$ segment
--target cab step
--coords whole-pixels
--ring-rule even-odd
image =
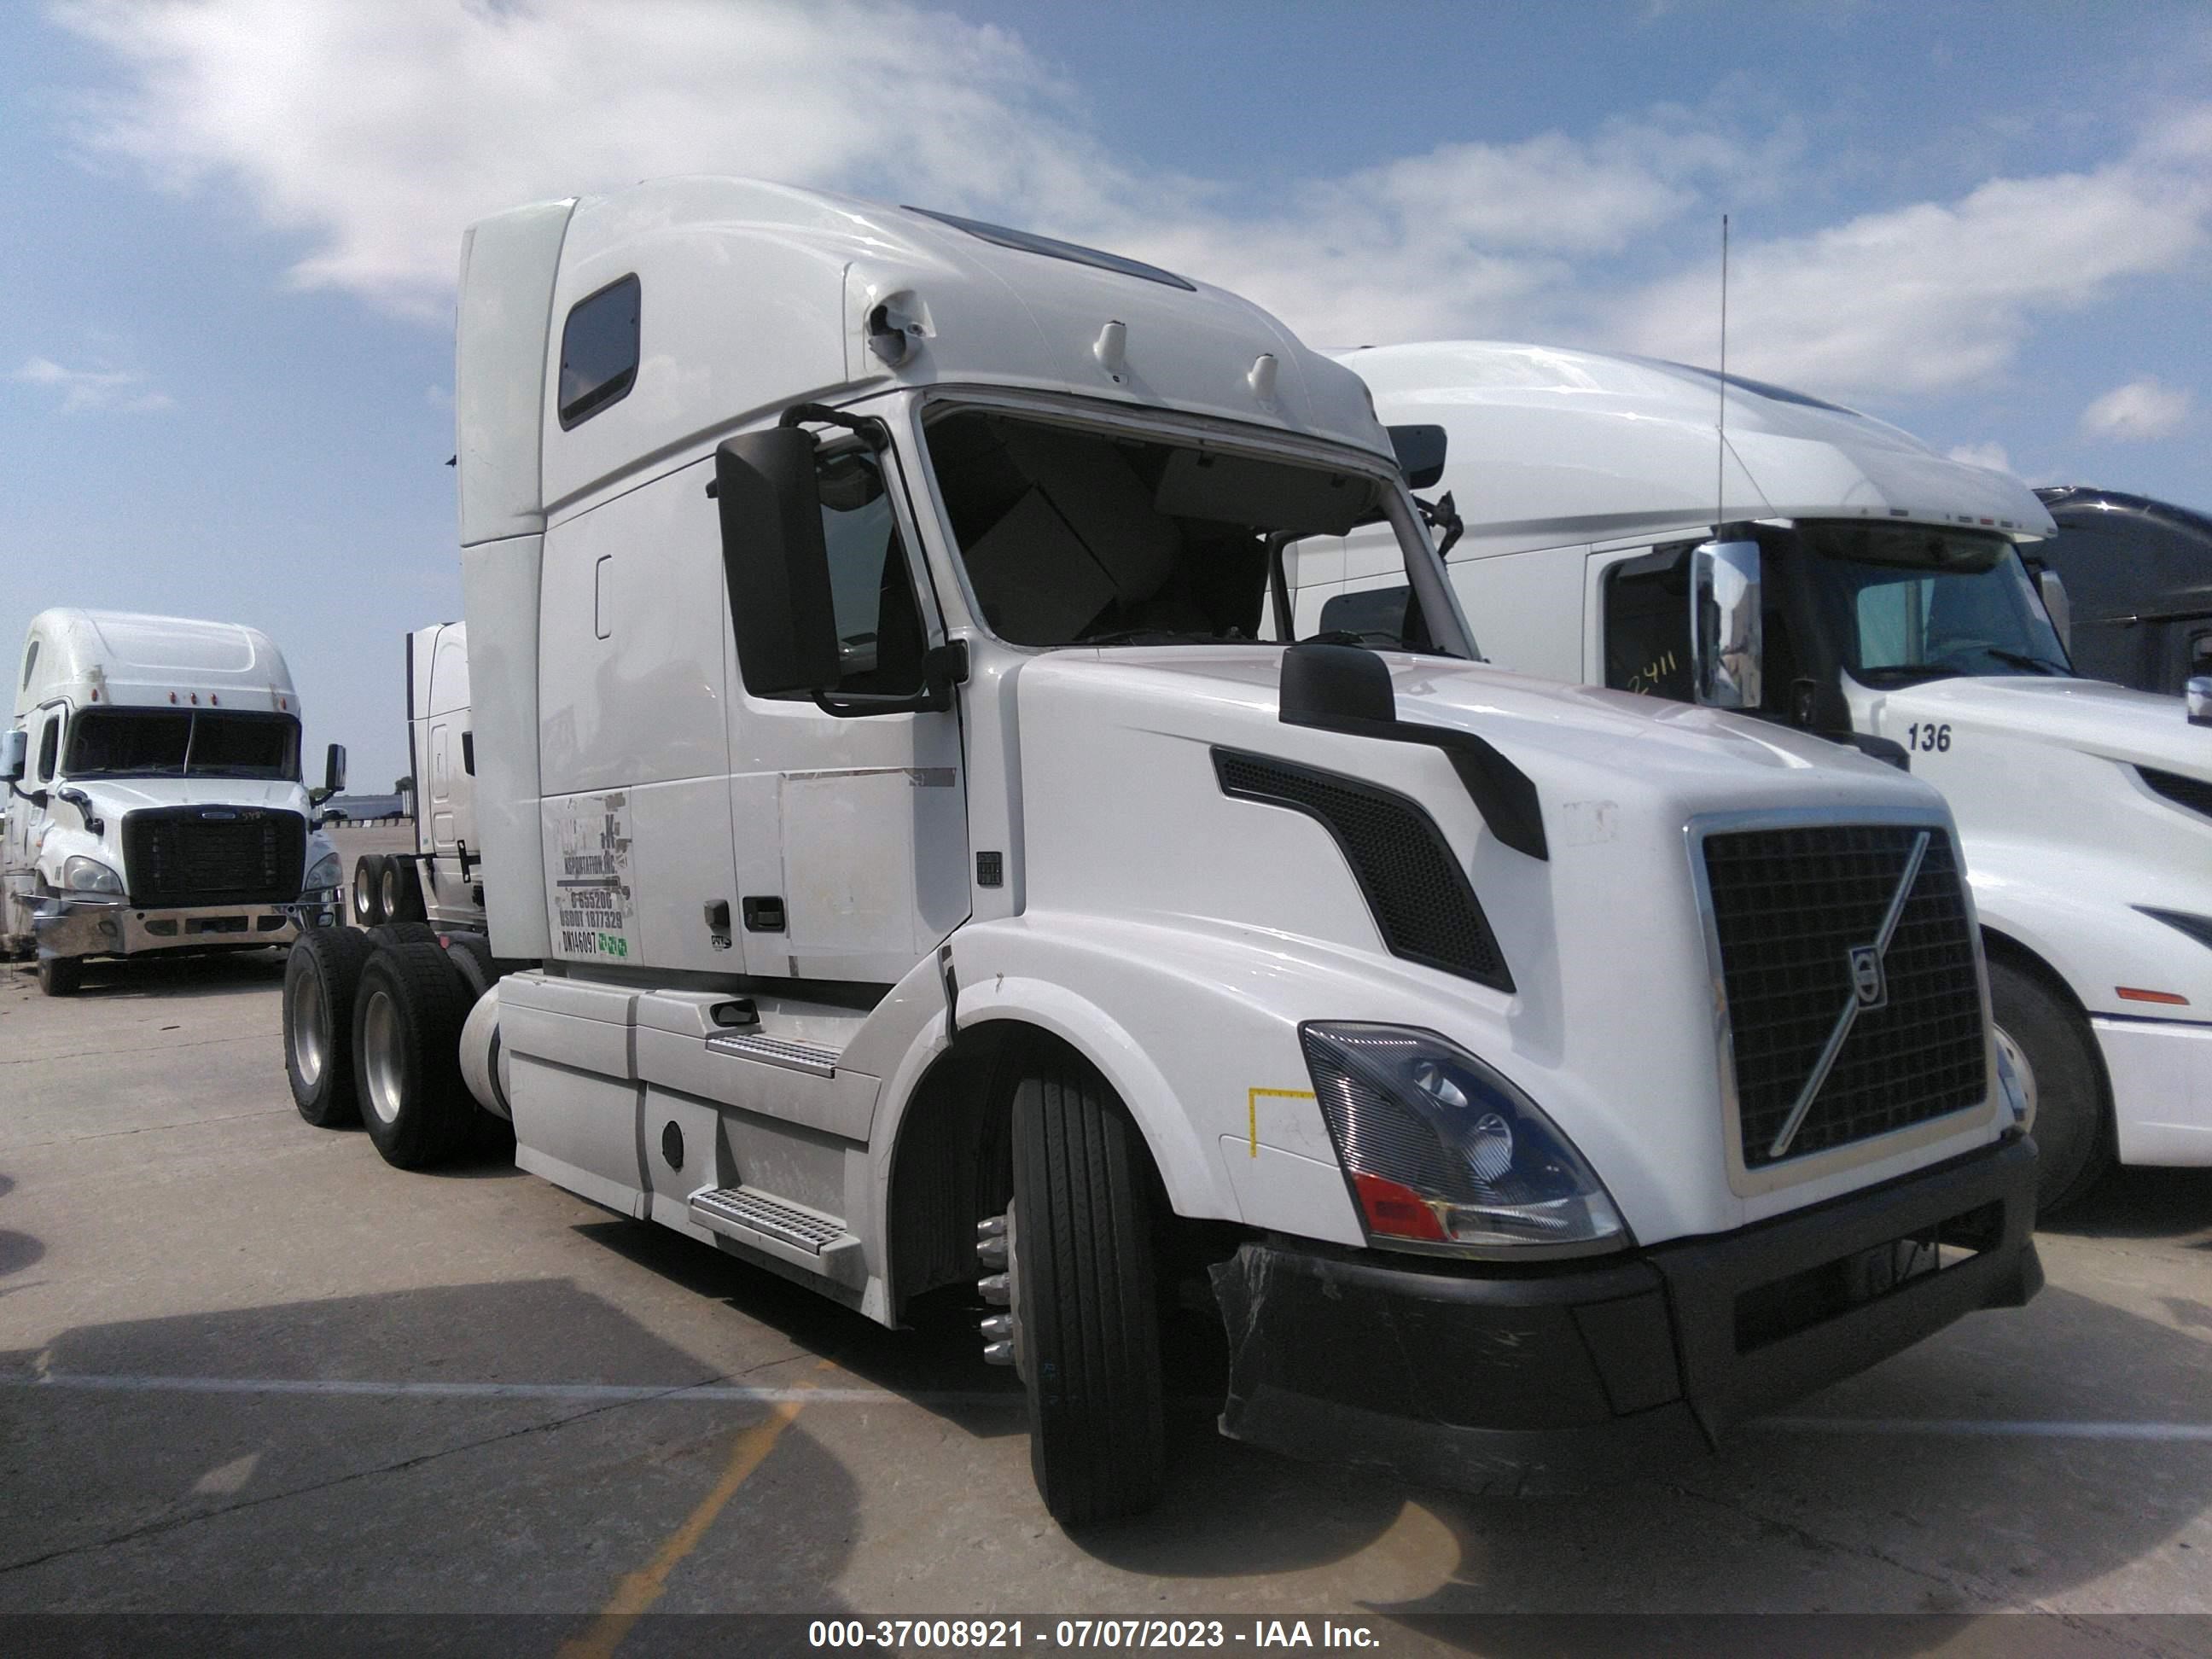
[[[763,1240],[824,1260],[859,1248],[859,1240],[848,1232],[843,1221],[749,1187],[704,1188],[691,1194],[687,1203],[690,1219],[701,1227],[742,1243],[757,1243]]]
[[[842,1051],[809,1043],[747,1032],[736,1032],[709,1037],[705,1044],[709,1051],[826,1079],[835,1075]]]

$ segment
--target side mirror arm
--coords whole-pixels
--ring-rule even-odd
[[[88,832],[95,836],[104,834],[104,821],[94,814],[90,799],[81,791],[69,787],[53,792],[54,797],[76,809]]]

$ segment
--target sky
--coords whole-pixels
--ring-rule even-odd
[[[1110,247],[1245,293],[1319,347],[1480,337],[1647,352],[1710,366],[1717,356],[1720,216],[1730,216],[1729,368],[1879,414],[1948,453],[2039,483],[2094,483],[2212,509],[2212,7],[1813,0],[1316,4],[1300,0],[740,3],[736,0],[76,0],[0,9],[0,635],[18,641],[36,611],[63,603],[210,617],[261,626],[285,649],[307,710],[308,744],[348,744],[356,789],[382,789],[404,769],[402,634],[461,614],[452,483],[452,303],[462,228],[501,208],[676,172],[744,173],[965,212]]]

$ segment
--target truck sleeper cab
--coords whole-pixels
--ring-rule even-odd
[[[362,854],[356,860],[351,887],[353,917],[361,927],[413,921],[477,933],[483,929],[483,860],[475,817],[474,750],[465,623],[435,624],[410,632],[405,641],[405,683],[409,704],[409,766],[414,787],[408,797],[415,847],[408,853]]]
[[[1956,819],[1989,956],[1998,1031],[2034,1110],[2045,1214],[2084,1193],[2110,1164],[2207,1164],[2212,1154],[2212,733],[2190,722],[2183,702],[2079,678],[2022,562],[2053,527],[2037,495],[2008,475],[1944,459],[1893,427],[1801,393],[1729,377],[1723,502],[1714,501],[1720,380],[1680,365],[1522,344],[1460,341],[1347,352],[1389,422],[1437,426],[1449,434],[1446,476],[1464,531],[1450,556],[1454,587],[1504,665],[1666,699],[1740,708],[1779,727],[1826,734],[1886,752],[1942,791]],[[1300,628],[1388,627],[1401,587],[1370,532],[1307,550],[1296,575]]]
[[[1231,1339],[1224,1431],[1297,1455],[1357,1458],[1471,1488],[1540,1490],[1698,1443],[1742,1416],[1874,1362],[1973,1309],[2020,1304],[2040,1282],[2029,1229],[2035,1152],[1989,1036],[1982,964],[1948,814],[1925,786],[1812,738],[1486,669],[1359,385],[1243,301],[1147,265],[991,226],[734,179],[678,179],[479,223],[464,251],[457,389],[463,563],[489,944],[518,968],[474,1002],[422,942],[387,934],[356,963],[354,1093],[394,1161],[428,1161],[477,1103],[512,1118],[518,1164],[622,1214],[654,1220],[896,1325],[924,1295],[981,1297],[985,1355],[1022,1376],[1044,1502],[1071,1525],[1145,1509],[1165,1480],[1158,1310],[1174,1285],[1211,1293]],[[1419,603],[1411,649],[1264,639],[1286,546],[1372,526]],[[343,965],[327,981],[331,1028],[343,1027]]]
[[[309,824],[309,800],[300,772],[300,708],[284,659],[264,635],[237,625],[106,611],[52,609],[33,618],[17,680],[14,726],[0,742],[8,796],[0,860],[0,950],[36,955],[40,987],[50,995],[74,993],[88,960],[289,945],[303,928],[334,921],[338,860],[325,836]],[[342,750],[329,757],[332,787],[343,781]]]

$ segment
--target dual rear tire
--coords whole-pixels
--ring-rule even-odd
[[[429,1168],[469,1149],[480,1115],[460,1076],[459,1053],[459,1030],[475,1000],[470,984],[425,923],[400,924],[361,932],[342,928],[311,930],[294,944],[287,966],[284,1000],[287,1073],[301,1118],[320,1127],[360,1121],[385,1160],[404,1169]]]
[[[390,922],[422,921],[427,917],[416,860],[408,854],[369,854],[359,856],[355,864],[351,902],[354,923],[363,929]]]

